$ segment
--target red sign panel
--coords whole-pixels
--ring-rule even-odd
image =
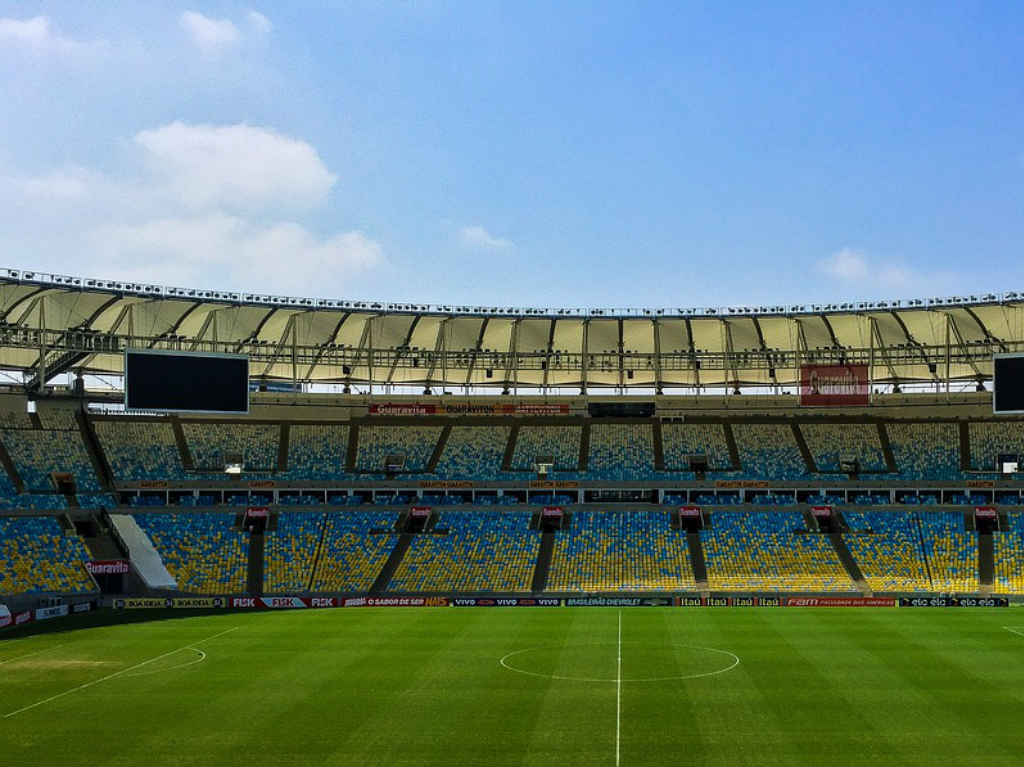
[[[246,512],[248,517],[259,518],[265,518],[269,516],[269,507],[248,507]]]
[[[559,517],[563,516],[563,507],[557,506],[545,506],[542,510],[542,516],[547,517]]]
[[[837,365],[833,366],[811,365],[803,365],[801,371],[800,404],[804,406],[865,406],[869,404],[869,386],[868,367],[864,365]]]
[[[700,506],[683,506],[679,508],[679,515],[682,517],[700,517],[701,513]]]
[[[411,506],[410,509],[410,515],[417,518],[424,517],[429,517],[431,513],[431,506]]]
[[[90,574],[95,575],[126,574],[130,573],[130,564],[128,560],[108,560],[104,561],[89,561],[85,562],[86,569]]]
[[[976,518],[982,518],[993,519],[997,517],[997,511],[995,507],[986,506],[984,507],[976,507],[975,512]]]
[[[832,511],[832,506],[811,506],[811,512],[813,516],[826,518],[831,517]]]

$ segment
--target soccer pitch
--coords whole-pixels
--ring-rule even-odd
[[[361,609],[226,613],[80,628],[0,640],[0,764],[356,764],[605,765],[664,764],[1019,764],[1024,753],[1024,734],[1018,724],[1024,699],[1024,614],[1005,609],[541,608],[369,608]]]

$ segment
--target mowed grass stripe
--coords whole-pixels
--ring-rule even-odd
[[[241,613],[97,628],[60,634],[60,658],[87,657],[118,664],[115,671],[237,625],[241,628],[206,645],[207,662],[146,677],[118,677],[0,722],[0,764],[496,764],[614,764],[615,683],[558,682],[509,672],[496,661],[514,649],[549,646],[551,669],[615,677],[617,609],[524,609],[382,609]],[[689,668],[700,659],[664,648],[676,644],[721,648],[737,653],[743,661],[732,671],[711,678],[622,685],[622,764],[868,764],[1016,764],[1024,747],[1015,719],[1024,695],[1024,640],[1001,627],[1016,624],[1009,610],[846,610],[641,608],[623,610],[623,676],[657,666]],[[41,699],[53,680],[12,663],[0,675],[11,709]],[[594,669],[601,653],[578,650],[606,641],[608,668]],[[65,690],[69,676],[85,683],[98,673],[52,673]]]

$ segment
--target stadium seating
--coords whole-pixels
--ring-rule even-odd
[[[685,533],[670,527],[670,515],[663,512],[573,512],[570,529],[555,533],[555,546],[547,587],[551,591],[620,591],[693,590],[695,583]]]
[[[180,512],[176,513],[150,513],[133,515],[139,527],[148,535],[168,570],[182,591],[207,594],[227,594],[244,592],[246,582],[249,535],[232,529],[234,516],[230,514],[203,512]]]
[[[265,537],[264,591],[268,593],[298,593],[308,591],[317,551],[323,531],[326,515],[318,512],[283,512],[278,515],[276,530],[268,531]]]
[[[184,422],[182,429],[196,469],[209,469],[216,473],[223,468],[226,456],[241,454],[246,471],[272,471],[277,468],[280,427],[275,424],[226,424],[211,422]]]
[[[702,455],[706,457],[709,470],[724,470],[730,468],[731,460],[723,426],[719,424],[692,424],[664,423],[662,427],[662,433],[664,464],[668,471],[688,471],[689,467],[688,459],[690,455]]]
[[[0,517],[0,595],[33,592],[49,592],[80,593],[97,591],[95,583],[85,570],[84,562],[91,559],[82,541],[75,535],[64,536],[57,521],[52,517]]]
[[[310,581],[313,591],[328,592],[367,592],[379,573],[398,539],[398,535],[393,533],[371,533],[373,529],[392,530],[396,520],[395,513],[367,511],[346,511],[327,513],[322,544],[316,568]]]
[[[840,464],[842,460],[850,458],[857,460],[861,471],[886,472],[886,465],[877,429],[874,424],[804,424],[800,427],[806,443],[818,470],[824,472],[839,472],[841,468]]]
[[[385,461],[389,455],[401,455],[405,457],[403,472],[424,472],[440,437],[443,427],[411,425],[407,426],[377,425],[364,425],[359,427],[359,440],[356,466],[360,472],[383,474]]]
[[[78,490],[93,491],[101,488],[90,458],[78,432],[33,430],[3,430],[2,439],[27,491],[52,491],[54,486],[51,480],[51,473],[67,473],[73,475]]]
[[[959,512],[923,512],[919,515],[921,522],[923,544],[931,576],[933,590],[939,592],[973,592],[978,590],[978,573],[977,534],[965,532],[963,514]]]
[[[911,423],[893,422],[885,425],[896,465],[902,477],[909,479],[953,480],[961,477],[959,466],[959,435],[955,424],[942,422],[930,423]]]
[[[997,471],[996,462],[1000,453],[1007,454],[1024,455],[1024,423],[972,422],[968,426],[969,432],[972,464],[975,469],[986,471]]]
[[[554,460],[554,470],[575,472],[579,464],[579,456],[582,427],[569,425],[545,426],[524,426],[519,429],[510,467],[517,471],[533,471],[535,458],[539,456],[552,456]]]
[[[610,481],[621,481],[650,478],[655,475],[652,427],[648,424],[614,423],[616,424],[594,424],[590,430],[588,478]]]
[[[807,468],[794,437],[792,430],[788,424],[755,424],[741,423],[733,426],[733,432],[739,454],[743,475],[751,478],[783,480],[799,479],[807,476]]]
[[[803,515],[792,512],[772,511],[768,512],[712,512],[712,528],[702,530],[700,534],[704,548],[709,587],[713,590],[732,591],[768,590],[810,592],[853,591],[855,587],[839,560],[826,535],[793,532],[804,527]]]
[[[434,473],[440,478],[449,479],[465,479],[495,477],[499,475],[511,428],[507,426],[453,426]]]
[[[435,527],[449,529],[446,535],[426,534],[416,535],[388,587],[392,592],[449,592],[529,591],[540,540],[540,533],[529,529],[531,515],[526,512],[443,512]]]
[[[917,512],[861,512],[845,511],[844,516],[851,532],[843,536],[852,556],[860,568],[869,587],[876,592],[908,592],[932,590],[922,546]]]
[[[346,475],[346,462],[349,438],[349,427],[345,425],[324,424],[320,425],[299,424],[290,426],[288,446],[288,469],[284,477],[300,480],[328,480],[339,479]]]
[[[993,589],[996,594],[1024,594],[1024,513],[1010,513],[1006,515],[1007,524],[1005,528],[993,534],[994,560],[995,567]]]
[[[125,481],[187,479],[170,421],[132,421],[125,419],[113,420],[98,420],[93,422],[95,432],[115,478]]]

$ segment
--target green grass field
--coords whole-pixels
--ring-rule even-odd
[[[1019,764],[1024,756],[1024,613],[1005,609],[873,609],[671,608],[365,609],[217,614],[63,630],[0,641],[0,764],[530,764],[615,765],[652,764]]]

